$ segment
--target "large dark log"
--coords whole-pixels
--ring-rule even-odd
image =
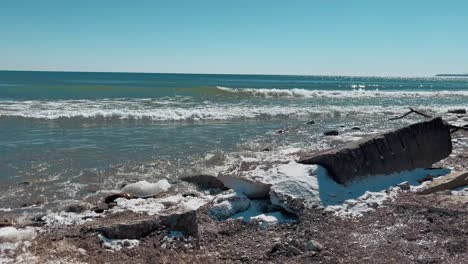
[[[427,121],[413,124],[409,126],[389,132],[373,136],[369,138],[347,144],[343,147],[322,152],[301,160],[300,163],[307,164],[318,164],[326,168],[335,181],[339,183],[344,184],[361,177],[372,175],[388,174],[421,168],[426,168],[446,157],[452,152],[452,146],[449,126],[440,117]]]

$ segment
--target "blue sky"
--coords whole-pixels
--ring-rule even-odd
[[[355,75],[428,76],[438,73],[459,72],[468,72],[468,1],[409,1],[358,1],[319,0],[287,1],[272,0],[268,1],[213,1],[168,1],[146,0],[134,1],[102,0],[98,1],[2,0],[0,4],[0,70],[116,71],[135,72],[245,73]]]

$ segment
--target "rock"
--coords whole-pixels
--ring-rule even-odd
[[[12,225],[9,221],[5,220],[1,221],[0,222],[0,228],[10,226]]]
[[[121,198],[129,199],[133,199],[136,198],[127,193],[116,193],[118,194],[113,194],[108,196],[104,199],[104,203],[108,204],[113,203],[114,203],[116,199]]]
[[[339,134],[340,133],[336,130],[330,130],[332,131],[328,131],[323,134],[326,136],[338,136]]]
[[[434,177],[431,175],[429,175],[420,180],[417,181],[420,183],[422,183],[426,181],[432,181]]]
[[[318,242],[314,240],[309,240],[306,244],[306,250],[309,251],[321,251],[323,248],[323,246]]]
[[[271,151],[271,149],[267,147],[268,148],[263,148],[262,151],[265,152]]]
[[[179,231],[196,238],[198,238],[198,231],[197,216],[196,211],[192,210],[181,212],[174,212],[170,214],[165,214],[160,216],[161,222],[164,225],[172,231]]]
[[[448,110],[448,113],[457,114],[467,114],[467,113],[466,109],[454,109],[452,110]]]
[[[410,190],[410,184],[406,181],[404,182],[403,182],[397,185],[401,190]]]
[[[218,189],[227,190],[226,186],[224,185],[222,181],[217,178],[216,176],[208,175],[193,175],[191,176],[187,176],[181,177],[181,180],[184,181],[192,183],[198,186],[199,187],[207,189]]]
[[[386,175],[419,168],[426,168],[446,157],[452,152],[452,145],[450,133],[448,125],[440,117],[427,121],[413,124],[409,126],[389,132],[373,136],[362,140],[351,142],[342,147],[321,152],[307,158],[303,158],[299,163],[308,164],[316,164],[321,165],[326,168],[334,180],[341,184],[346,184],[351,181],[360,178],[371,175]]]
[[[102,213],[107,210],[111,208],[109,205],[110,204],[104,203],[98,203],[95,207],[91,208],[91,210],[97,213]]]
[[[440,177],[435,179],[430,183],[429,183],[425,189],[417,193],[422,195],[429,194],[441,191],[454,189],[460,187],[468,185],[468,171],[464,171],[462,172],[457,172],[451,173],[445,176]]]
[[[276,132],[279,134],[284,133],[284,130],[281,129]]]
[[[93,230],[100,233],[106,237],[110,239],[140,239],[147,236],[156,230],[162,227],[159,219],[148,219],[146,220],[140,220],[133,222],[115,224],[107,226],[103,226],[95,228]]]
[[[214,204],[209,211],[209,214],[214,218],[218,220],[224,220],[239,212],[242,212],[248,209],[250,205],[250,201],[248,197],[242,194],[236,193],[231,190],[224,194],[221,194],[216,197],[213,202]]]
[[[315,124],[315,121],[312,120],[308,122],[305,124],[312,125],[310,124]]]
[[[287,248],[287,252],[288,251],[293,255],[298,255],[302,254],[302,251],[297,248],[298,247],[292,246],[288,246]]]
[[[351,130],[358,131],[362,130],[358,127],[352,127]]]
[[[81,213],[90,209],[91,207],[92,206],[88,203],[82,202],[75,202],[77,203],[73,203],[67,204],[61,207],[61,210],[67,212],[77,213]]]
[[[141,197],[139,198],[149,197],[153,196],[159,193],[167,191],[171,186],[167,180],[166,179],[162,179],[155,183],[150,183],[146,181],[141,181],[134,183],[126,185],[121,191],[124,193],[127,193],[135,197]]]

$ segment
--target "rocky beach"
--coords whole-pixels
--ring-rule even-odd
[[[467,188],[468,152],[468,133],[462,129],[451,134],[452,149],[448,156],[429,169],[419,169],[386,175],[371,175],[343,185],[335,182],[322,166],[297,163],[311,153],[303,149],[281,149],[276,153],[266,150],[249,157],[242,157],[217,175],[189,175],[180,179],[181,184],[174,185],[165,180],[154,182],[141,181],[124,185],[119,193],[106,194],[99,200],[65,204],[61,210],[39,215],[2,213],[0,236],[1,261],[5,263],[262,263],[461,263],[468,258],[468,192]],[[347,133],[322,137],[324,141],[334,141],[333,150],[362,139],[353,134],[354,129]],[[449,114],[446,119],[452,120],[452,124],[463,123],[463,115],[455,119]]]

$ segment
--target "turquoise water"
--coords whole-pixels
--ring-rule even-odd
[[[142,179],[153,180],[166,177],[174,182],[177,177],[204,169],[201,161],[209,154],[216,154],[226,158],[232,153],[252,152],[289,146],[304,148],[314,148],[326,130],[335,129],[345,132],[354,126],[360,126],[364,134],[400,126],[408,121],[388,122],[388,118],[406,111],[407,107],[415,107],[435,115],[443,113],[452,108],[466,108],[468,104],[468,78],[400,78],[300,76],[176,74],[103,73],[41,72],[16,72],[0,71],[0,182],[3,194],[0,198],[0,208],[17,208],[27,201],[42,199],[49,201],[75,199],[88,196],[100,189],[117,189],[120,183]],[[309,120],[314,120],[316,125],[305,125]],[[278,129],[286,132],[278,135]],[[226,160],[220,157],[220,165]]]

